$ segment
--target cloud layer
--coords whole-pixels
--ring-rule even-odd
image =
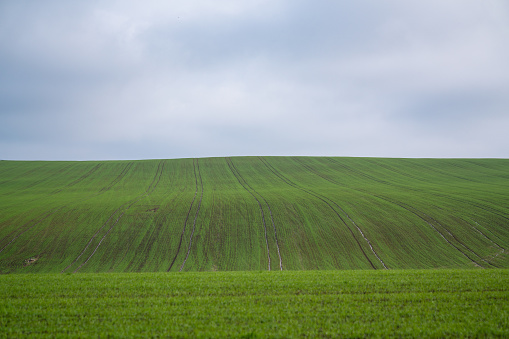
[[[4,159],[60,159],[64,160],[165,158],[236,155],[312,155],[412,157],[509,157],[509,50],[509,5],[504,0],[433,0],[424,2],[359,0],[352,3],[321,1],[199,1],[91,1],[78,4],[55,0],[42,3],[22,1],[0,3],[0,157]]]

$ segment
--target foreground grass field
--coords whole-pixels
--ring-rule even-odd
[[[301,157],[235,157],[167,160],[80,162],[38,162],[0,161],[0,273],[140,272],[377,269],[473,268],[509,268],[509,163],[503,159],[400,159]]]
[[[494,270],[427,270],[236,272],[129,273],[89,274],[20,274],[0,276],[0,337],[46,336],[99,337],[169,336],[174,337],[275,337],[424,337],[472,336],[509,337],[509,269]]]

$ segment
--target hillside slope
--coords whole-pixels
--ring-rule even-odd
[[[493,159],[403,159],[304,157],[235,157],[165,160],[76,162],[38,162],[0,161],[0,273],[45,272],[115,272],[245,270],[375,269],[509,267],[509,160]]]

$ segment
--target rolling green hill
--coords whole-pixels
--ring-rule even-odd
[[[400,159],[309,157],[234,157],[217,158],[130,161],[44,162],[0,161],[0,273],[140,272],[175,271],[382,269],[437,268],[509,268],[509,159]]]

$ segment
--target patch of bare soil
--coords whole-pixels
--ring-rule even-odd
[[[38,256],[36,257],[31,257],[29,258],[24,260],[24,266],[28,266],[36,262],[39,258]]]

